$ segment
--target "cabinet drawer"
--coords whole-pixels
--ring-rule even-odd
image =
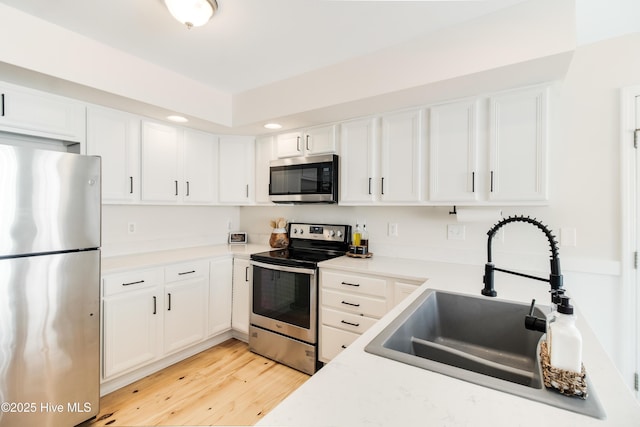
[[[378,318],[382,317],[386,312],[386,300],[362,295],[349,294],[331,290],[323,289],[321,294],[322,298],[321,305],[336,308],[342,311]]]
[[[323,307],[321,310],[321,320],[322,324],[353,332],[360,334],[370,328],[378,320],[368,317]]]
[[[117,294],[123,292],[136,290],[157,285],[162,282],[162,270],[158,269],[153,270],[142,270],[110,275],[103,277],[103,295],[106,296]]]
[[[323,272],[322,277],[322,286],[326,288],[331,288],[351,292],[384,297],[386,296],[386,287],[387,281],[383,279],[365,276],[356,275],[332,272]]]
[[[201,261],[199,262],[192,262],[173,265],[165,268],[165,278],[166,282],[172,282],[182,280],[186,280],[194,278],[201,277],[208,275],[208,261]]]
[[[361,335],[350,332],[323,325],[321,328],[320,349],[320,357],[323,361],[327,362],[334,358],[344,349],[359,337]]]

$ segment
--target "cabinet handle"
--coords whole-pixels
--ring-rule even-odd
[[[127,286],[143,283],[146,281],[142,280],[138,280],[140,281],[136,281],[127,283],[122,283],[122,286]]]
[[[133,178],[134,177],[130,176],[130,194],[133,194]]]
[[[301,139],[299,135],[297,138],[297,151],[299,152],[301,151],[300,146],[300,139]]]
[[[372,183],[372,179],[373,178],[369,177],[368,182],[368,194],[371,195],[372,193],[371,187]]]
[[[341,303],[347,305],[357,307],[361,306],[360,305],[360,304],[345,302],[347,301],[341,301]]]
[[[359,323],[354,323],[343,320],[341,320],[341,323],[349,325],[356,327],[359,327]]]
[[[351,286],[355,287],[359,287],[360,285],[361,284],[356,284],[345,282],[344,281],[340,283],[343,285]]]
[[[246,197],[248,200],[249,194],[249,184],[246,184]]]
[[[381,180],[381,194],[384,195],[384,177],[382,177]]]
[[[195,270],[190,270],[192,271],[180,272],[179,271],[178,275],[183,275],[192,274],[196,272]]]
[[[166,294],[168,295],[168,307],[167,311],[171,311],[171,293]]]
[[[344,344],[342,345],[341,346],[342,349],[346,349],[348,347],[346,346]]]
[[[311,135],[306,135],[306,144],[305,142],[306,150],[308,151],[310,150],[309,141],[309,136]]]
[[[186,181],[186,196],[189,196],[190,194],[190,182],[188,181]]]
[[[4,117],[5,115],[5,93],[1,94],[1,116]]]
[[[475,173],[473,170],[472,175],[472,193],[475,193]]]
[[[249,267],[248,265],[246,268],[245,266],[245,282],[248,282],[249,281],[248,277]]]
[[[178,196],[178,181],[176,181],[178,180],[174,181],[175,185],[175,196]]]
[[[156,315],[157,313],[157,300],[156,296],[153,296],[153,313],[151,314]]]
[[[494,190],[494,171],[491,171],[490,174],[490,192],[493,192]]]

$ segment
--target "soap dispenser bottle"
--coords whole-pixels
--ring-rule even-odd
[[[582,367],[582,337],[579,331],[575,325],[575,317],[573,307],[570,303],[570,299],[565,296],[561,296],[557,309],[557,315],[554,321],[550,325],[551,336],[550,349],[550,363],[552,367],[576,373],[581,373]]]

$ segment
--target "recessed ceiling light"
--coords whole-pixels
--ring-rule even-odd
[[[270,129],[281,129],[282,127],[282,125],[277,123],[268,123],[264,125],[265,128]]]
[[[167,119],[173,122],[182,123],[188,122],[188,119],[182,116],[176,115],[169,115],[171,116],[167,116]]]

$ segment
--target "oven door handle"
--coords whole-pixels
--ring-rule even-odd
[[[255,266],[271,270],[282,271],[286,272],[307,274],[312,275],[316,273],[315,269],[312,269],[296,267],[284,266],[254,261],[253,260],[249,263]]]

